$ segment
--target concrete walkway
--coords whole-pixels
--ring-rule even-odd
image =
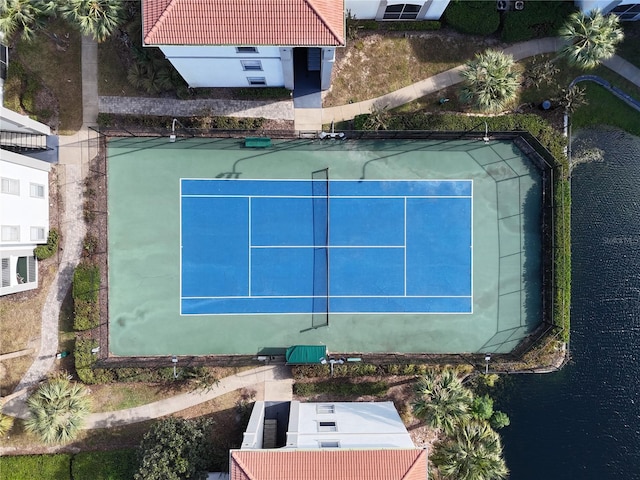
[[[91,156],[96,154],[98,150],[90,148],[96,133],[88,129],[86,125],[94,125],[98,114],[97,95],[97,44],[90,38],[82,37],[82,70],[83,126],[75,135],[59,137],[58,166],[60,188],[63,201],[63,216],[61,220],[62,256],[58,269],[50,287],[43,307],[40,334],[40,345],[36,358],[17,386],[10,398],[3,407],[3,412],[18,416],[25,411],[25,401],[31,388],[41,382],[53,368],[58,350],[58,320],[62,303],[71,285],[74,270],[81,258],[82,244],[86,231],[83,215],[83,192],[84,180]]]

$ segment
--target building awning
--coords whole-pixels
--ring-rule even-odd
[[[320,363],[321,359],[326,357],[327,353],[327,347],[324,345],[296,345],[289,347],[286,351],[286,362],[289,364],[311,364]]]

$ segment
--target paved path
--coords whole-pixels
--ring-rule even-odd
[[[236,117],[262,117],[270,119],[294,120],[294,129],[300,132],[320,132],[323,124],[353,119],[357,115],[370,113],[374,106],[394,108],[462,82],[460,71],[465,67],[459,66],[385,95],[360,102],[334,107],[312,109],[298,108],[294,109],[292,100],[272,102],[266,101],[233,101],[209,99],[187,100],[135,97],[100,97],[99,110],[106,113],[127,113],[171,116],[194,115],[210,112],[214,115],[224,115]],[[513,56],[516,61],[536,55],[555,52],[564,44],[562,39],[555,37],[548,37],[515,44],[503,50]],[[640,87],[640,69],[619,57],[615,56],[603,64]]]
[[[250,101],[215,99],[182,100],[167,98],[124,97],[108,96],[100,96],[99,101],[99,111],[105,113],[168,116],[172,117],[204,115],[238,117],[262,117],[267,119],[286,120],[294,120],[293,102],[289,100],[285,101]]]
[[[83,128],[73,136],[59,136],[59,179],[64,208],[61,223],[62,245],[62,258],[43,307],[40,334],[40,346],[36,358],[15,389],[14,393],[3,407],[3,412],[14,415],[19,415],[25,411],[24,403],[30,390],[45,378],[54,365],[58,351],[58,320],[62,303],[71,285],[74,270],[81,258],[82,244],[86,231],[82,213],[83,209],[83,192],[84,178],[91,155],[98,152],[91,150],[91,139],[96,135],[88,129],[86,124],[94,124],[98,113],[97,104],[92,98],[97,98],[97,44],[87,36],[82,38],[82,62]]]

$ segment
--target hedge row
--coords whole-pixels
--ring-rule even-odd
[[[73,279],[72,294],[74,305],[74,330],[81,331],[95,328],[99,323],[99,313],[98,294],[100,287],[100,274],[98,266],[87,263],[80,263],[76,268]]]
[[[77,338],[75,343],[74,356],[76,373],[79,379],[86,384],[105,384],[118,382],[125,383],[142,382],[157,383],[175,382],[174,374],[172,366],[160,368],[93,368],[98,359],[97,355],[90,351],[98,346],[98,340]],[[178,377],[181,381],[196,378],[200,378],[204,375],[202,367],[182,367],[177,369]],[[210,381],[215,384],[215,379]]]
[[[34,248],[34,254],[38,260],[43,260],[49,258],[55,254],[58,250],[59,238],[59,234],[57,230],[51,227],[48,234],[47,243],[44,245],[40,245]]]
[[[341,396],[363,396],[367,395],[376,396],[384,396],[388,390],[389,386],[386,381],[368,382],[362,382],[354,383],[342,380],[328,380],[326,381],[307,383],[295,383],[293,387],[294,394],[307,397],[323,393]]]
[[[445,11],[443,17],[447,24],[451,27],[463,33],[482,35],[489,35],[495,33],[498,29],[500,25],[500,15],[496,8],[496,1],[463,1],[455,0],[450,2]]]
[[[0,458],[0,470],[3,480],[19,480],[40,478],[50,480],[79,480],[83,479],[102,480],[131,480],[137,469],[136,450],[132,449],[104,451],[93,451],[74,454],[34,455],[4,456]]]
[[[100,127],[127,128],[134,129],[142,127],[150,127],[171,130],[174,117],[184,128],[202,129],[245,130],[260,129],[265,122],[265,118],[242,118],[219,116],[210,116],[206,115],[183,117],[177,117],[146,115],[134,115],[99,113],[97,122]]]
[[[430,31],[439,30],[441,27],[441,22],[439,21],[426,20],[422,21],[384,21],[347,19],[349,29],[369,31]]]
[[[562,25],[566,19],[576,8],[573,1],[552,1],[534,2],[526,2],[525,8],[520,11],[511,11],[505,14],[501,35],[503,40],[510,42],[516,42],[536,38],[556,35],[558,30]]]

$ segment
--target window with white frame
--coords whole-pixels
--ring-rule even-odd
[[[335,440],[324,440],[319,442],[320,449],[321,448],[340,448],[340,446],[339,441]]]
[[[241,53],[245,54],[252,53],[258,53],[258,51],[257,47],[249,47],[246,46],[242,47],[236,47],[236,53]]]
[[[11,242],[15,241],[19,241],[20,237],[20,227],[13,225],[2,225],[1,230],[0,237],[2,241]]]
[[[241,63],[244,71],[262,71],[262,65],[260,60],[241,60]]]
[[[319,414],[331,414],[335,413],[335,405],[331,404],[318,404],[316,407],[316,412]]]
[[[384,20],[412,20],[416,19],[421,8],[421,5],[411,4],[396,4],[392,5],[388,5],[385,10],[383,17]]]
[[[635,20],[640,19],[640,4],[628,4],[620,5],[614,8],[612,12],[619,16],[621,20],[626,21],[631,21]]]
[[[45,239],[45,228],[43,227],[31,227],[30,230],[30,240],[33,241],[44,241]]]
[[[318,422],[318,431],[321,432],[333,432],[337,431],[337,426],[335,421],[322,421]]]
[[[1,193],[7,194],[18,195],[20,194],[20,183],[18,179],[15,179],[2,177],[0,182],[1,184]]]
[[[44,185],[32,183],[30,185],[30,196],[36,198],[44,198],[45,193],[45,189]]]
[[[265,77],[247,77],[247,78],[249,85],[254,86],[266,86],[266,81]]]

